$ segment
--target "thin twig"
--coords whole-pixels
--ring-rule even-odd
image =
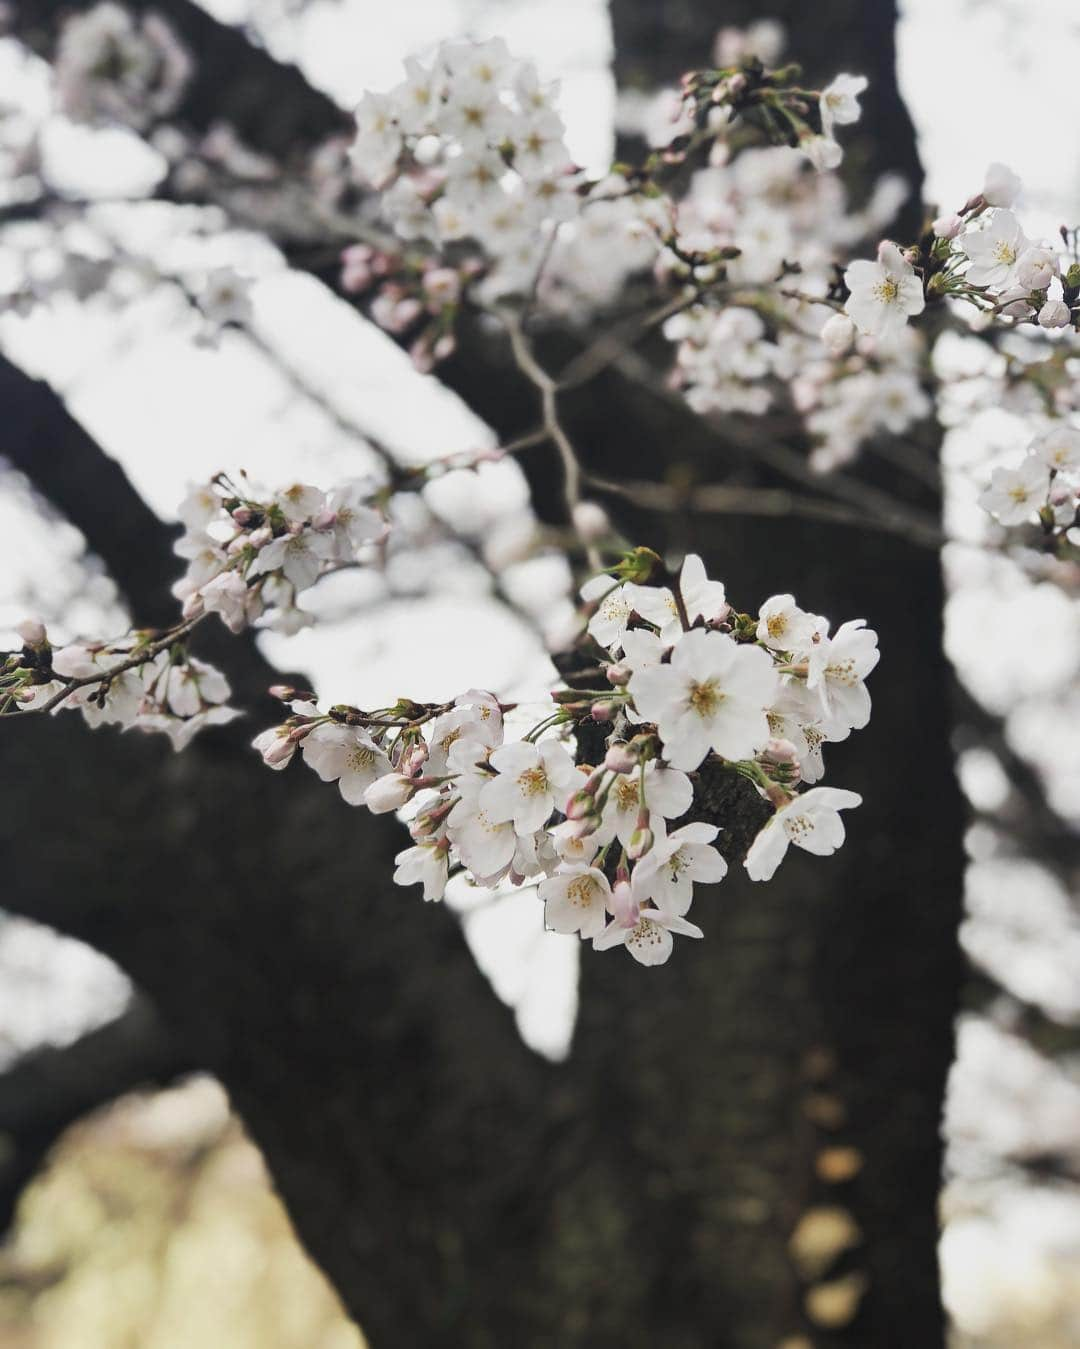
[[[563,470],[564,499],[570,522],[582,544],[588,564],[595,572],[602,569],[602,559],[595,544],[582,536],[575,516],[577,507],[581,501],[581,465],[575,450],[559,419],[557,405],[558,383],[537,361],[527,340],[519,315],[509,310],[503,309],[498,311],[510,339],[512,352],[519,368],[539,392],[543,426],[559,454]]]
[[[205,612],[186,621],[169,630],[166,636],[140,649],[138,654],[108,669],[95,674],[71,679],[66,686],[51,697],[39,707],[24,709],[17,713],[0,713],[0,715],[17,715],[22,716],[47,713],[62,704],[72,693],[81,688],[110,681],[118,675],[147,663],[163,651],[167,650],[183,638],[209,615]]]

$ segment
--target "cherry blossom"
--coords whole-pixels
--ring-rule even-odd
[[[609,950],[621,944],[638,963],[649,966],[667,963],[673,948],[672,932],[695,938],[701,938],[705,935],[700,928],[680,916],[653,909],[643,909],[634,923],[629,927],[616,922],[610,923],[602,932],[593,937],[593,950]]]
[[[548,740],[539,744],[519,743],[504,745],[492,753],[490,763],[498,775],[482,788],[479,799],[489,818],[496,822],[512,820],[518,833],[531,833],[545,825],[557,805],[561,806],[577,786],[580,776],[565,748],[555,740]]]
[[[745,859],[746,870],[752,880],[771,880],[791,843],[818,856],[829,856],[844,842],[845,830],[839,811],[861,805],[862,797],[851,791],[825,787],[814,787],[785,803],[770,819],[752,843]]]
[[[779,679],[767,654],[756,646],[739,646],[726,634],[696,630],[686,634],[674,652],[670,663],[635,671],[628,685],[638,711],[658,726],[669,763],[684,770],[696,769],[710,749],[730,759],[748,758],[769,738],[765,710],[776,693]]]
[[[1046,503],[1050,482],[1050,470],[1040,457],[1032,454],[1016,469],[998,468],[993,471],[990,486],[979,496],[979,504],[1002,524],[1008,526],[1022,524],[1031,520],[1035,513]]]
[[[906,323],[908,318],[922,313],[925,306],[922,282],[915,274],[913,266],[903,255],[895,244],[887,241],[879,247],[877,262],[855,261],[845,270],[844,279],[850,294],[845,306],[846,312],[861,332],[871,336],[890,336]]]
[[[719,832],[717,826],[701,822],[692,822],[679,828],[663,839],[639,862],[634,872],[635,881],[648,890],[648,895],[659,909],[667,914],[681,917],[689,910],[692,901],[694,884],[713,884],[723,879],[727,872],[727,864],[719,852],[712,846]]]
[[[607,908],[611,900],[611,886],[604,872],[592,866],[570,864],[566,866],[554,875],[540,882],[538,893],[545,906],[545,922],[553,931],[571,934],[579,932],[583,939],[598,936],[603,930]]]

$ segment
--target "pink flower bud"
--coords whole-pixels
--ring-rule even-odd
[[[653,848],[655,841],[654,831],[647,827],[637,827],[632,834],[627,849],[627,854],[632,860],[637,860],[644,856]]]
[[[47,636],[45,625],[38,619],[25,619],[17,625],[15,630],[26,646],[31,647],[39,646],[46,642]]]
[[[613,886],[611,897],[611,910],[616,923],[620,926],[626,928],[633,928],[639,919],[640,907],[633,897],[629,881],[620,881]]]
[[[414,776],[422,770],[429,754],[427,744],[413,744],[402,757],[398,766],[401,773],[406,776]]]
[[[581,820],[595,811],[596,803],[593,794],[586,790],[580,790],[572,795],[567,801],[564,807],[564,813],[569,820]]]
[[[565,834],[572,839],[579,840],[589,836],[599,828],[602,818],[596,814],[591,814],[578,819],[571,820]]]
[[[271,767],[278,768],[284,767],[292,758],[296,749],[296,743],[289,734],[280,734],[281,728],[273,728],[257,737],[253,744],[261,753],[264,763]]]
[[[268,691],[271,697],[286,702],[290,701],[296,696],[296,692],[292,687],[281,684],[277,684],[270,687]]]
[[[612,701],[605,700],[593,703],[590,711],[590,715],[593,720],[599,722],[607,722],[611,721],[617,708],[617,704]]]
[[[794,744],[787,739],[770,738],[760,756],[764,763],[778,767],[784,767],[796,771],[799,767],[798,752]]]
[[[254,518],[253,513],[249,507],[243,506],[239,506],[231,512],[231,516],[235,523],[241,526],[246,526]]]
[[[606,769],[619,774],[627,774],[633,772],[638,762],[637,757],[626,743],[617,743],[609,747],[605,756],[604,765]]]
[[[613,686],[621,686],[627,684],[632,674],[632,670],[627,666],[619,664],[611,664],[606,667],[605,673],[608,680]]]
[[[416,789],[416,781],[401,774],[389,774],[379,778],[368,787],[364,796],[364,802],[371,811],[376,814],[388,813],[401,808],[410,800]]]
[[[947,213],[935,219],[932,224],[932,231],[936,237],[950,240],[956,237],[962,227],[963,222],[961,216],[955,213]]]

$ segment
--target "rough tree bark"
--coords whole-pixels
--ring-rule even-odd
[[[697,547],[740,604],[794,587],[805,605],[840,618],[864,615],[880,632],[884,655],[870,728],[830,753],[831,780],[864,792],[845,850],[827,862],[792,856],[770,886],[750,886],[737,871],[699,902],[708,937],[650,973],[617,956],[585,957],[579,1022],[569,1063],[551,1067],[527,1052],[468,956],[453,917],[387,885],[398,826],[350,811],[308,773],[266,774],[243,746],[250,729],[213,733],[181,757],[152,742],[85,731],[75,717],[5,726],[0,751],[4,781],[19,784],[0,815],[6,906],[83,937],[118,960],[136,978],[186,1059],[217,1072],[265,1155],[301,1236],[376,1346],[651,1346],[771,1349],[801,1331],[819,1348],[940,1346],[934,1215],[940,1158],[938,1126],[957,981],[960,822],[949,757],[938,562],[933,554],[888,534],[791,522],[668,520],[629,514],[628,526],[641,540]],[[657,477],[678,461],[707,476],[718,442],[692,418],[612,374],[565,408],[572,432],[598,471]],[[842,1203],[858,1223],[863,1241],[829,1270],[865,1289],[851,1323],[831,1331],[806,1317],[809,1270],[791,1260],[788,1238],[809,1207]],[[471,343],[446,376],[504,436],[533,424],[532,395],[500,372],[483,344]],[[89,495],[68,508],[100,550],[113,517],[135,518],[121,483],[91,473]],[[892,5],[879,5],[849,63],[890,75]],[[841,1185],[821,1179],[823,1149],[856,1148],[862,1169]],[[23,443],[22,466],[48,491],[48,442],[38,429]],[[143,547],[162,555],[164,538],[112,559],[118,582],[138,584]],[[615,5],[616,35],[635,54],[629,21],[662,7]],[[734,6],[687,9],[710,32]],[[246,688],[260,677],[257,655],[239,645]],[[820,11],[796,27],[796,41],[832,24]],[[541,509],[555,509],[547,474],[538,483]],[[79,454],[93,465],[96,448],[84,437]]]

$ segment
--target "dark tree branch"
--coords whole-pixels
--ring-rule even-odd
[[[19,1193],[64,1130],[83,1115],[123,1093],[145,1085],[162,1085],[193,1067],[145,999],[137,996],[121,1016],[66,1047],[42,1050],[27,1056],[0,1077],[0,1135],[6,1142],[0,1157],[0,1232],[8,1228]]]

